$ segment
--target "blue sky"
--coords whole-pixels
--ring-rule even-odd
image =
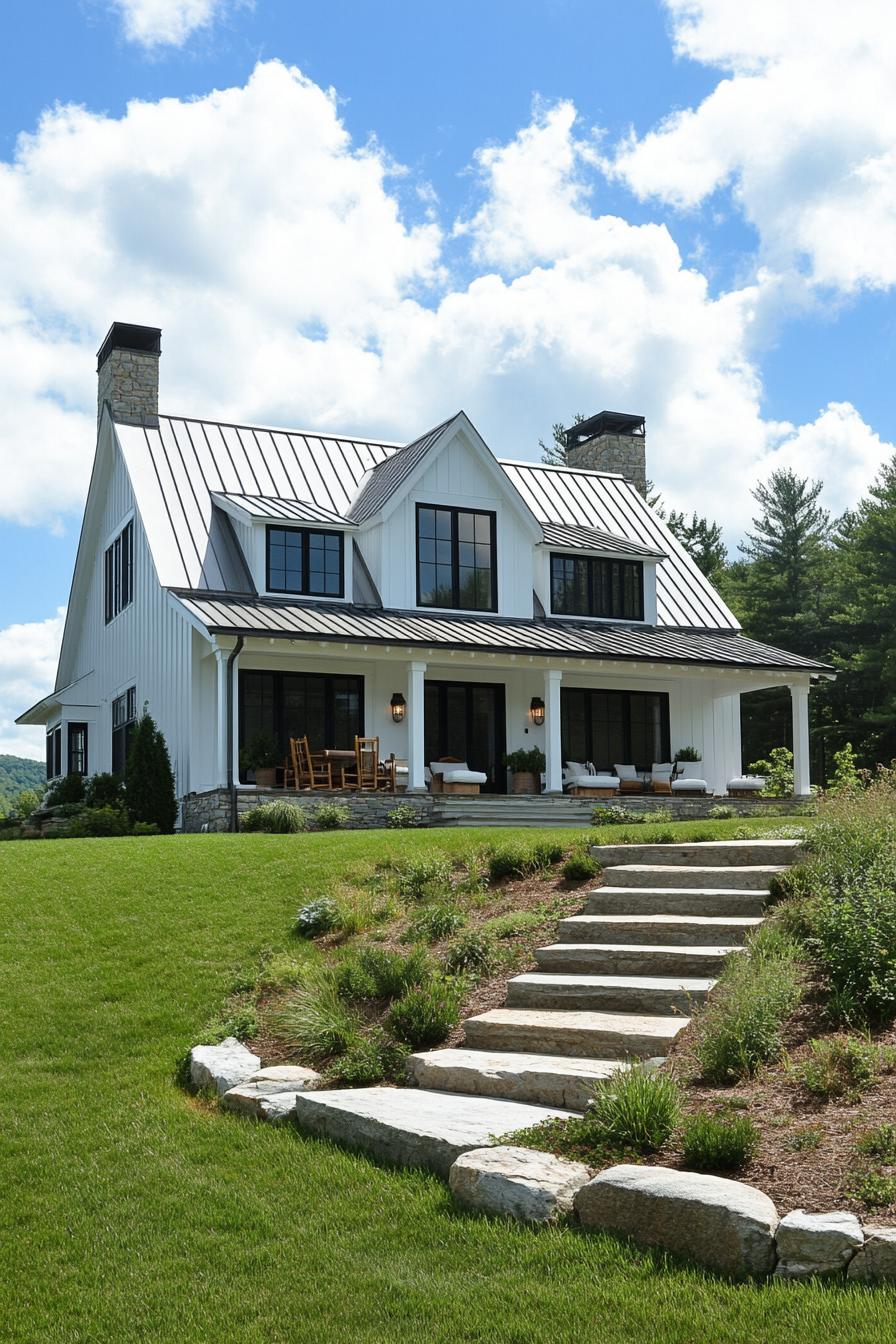
[[[719,518],[733,547],[750,519],[750,487],[779,464],[822,478],[834,513],[856,501],[895,441],[893,285],[896,281],[896,114],[893,109],[896,21],[886,0],[736,3],[732,0],[458,0],[450,7],[396,0],[309,5],[267,0],[45,0],[5,9],[0,57],[0,465],[7,486],[0,498],[0,749],[40,754],[37,735],[11,726],[13,716],[50,686],[93,447],[94,351],[113,318],[163,326],[162,409],[412,437],[462,404],[500,455],[531,458],[553,421],[606,406],[648,414],[649,471],[670,503]]]

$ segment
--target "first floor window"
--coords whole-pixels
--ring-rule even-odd
[[[88,775],[88,725],[84,723],[69,723],[68,728],[68,774],[77,774],[83,776]]]
[[[107,624],[131,603],[133,595],[133,522],[129,521],[104,553],[104,588],[105,620]]]
[[[59,726],[49,731],[46,738],[46,775],[48,781],[59,777],[62,772],[62,728]]]
[[[343,560],[343,537],[341,533],[300,528],[268,527],[267,532],[267,591],[302,595],[342,597],[344,593]]]
[[[446,508],[419,504],[417,510],[417,606],[487,611],[497,611],[496,517],[495,513]]]
[[[551,609],[554,614],[640,621],[644,619],[643,564],[637,561],[626,561],[603,558],[551,554]]]
[[[615,764],[633,765],[640,770],[649,770],[653,763],[670,761],[669,698],[665,693],[578,689],[570,687],[561,689],[561,738],[563,760],[594,763],[598,771],[612,773]]]
[[[356,736],[364,733],[363,699],[364,677],[246,670],[239,675],[239,744],[241,751],[259,738],[273,738],[279,756],[285,760],[289,750],[289,738],[308,737],[311,750],[318,751],[327,748],[350,750],[354,748]]]
[[[121,776],[126,774],[127,761],[136,720],[136,688],[132,687],[112,701],[112,772]]]

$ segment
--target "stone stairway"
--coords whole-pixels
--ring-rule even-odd
[[[603,866],[603,884],[590,893],[583,913],[558,922],[559,941],[536,952],[537,969],[509,980],[505,1006],[474,1016],[464,1023],[464,1046],[414,1054],[409,1060],[408,1075],[418,1092],[382,1088],[299,1094],[296,1113],[300,1126],[350,1140],[350,1115],[356,1115],[356,1143],[375,1154],[388,1155],[398,1142],[420,1162],[440,1170],[445,1161],[444,1136],[492,1124],[491,1135],[511,1132],[547,1117],[584,1111],[594,1083],[634,1060],[655,1061],[665,1056],[677,1035],[688,1024],[690,1010],[710,993],[727,956],[737,953],[749,932],[761,924],[771,879],[796,860],[799,841],[748,841],[601,847],[592,850]]]

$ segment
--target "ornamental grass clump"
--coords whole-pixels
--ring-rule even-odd
[[[248,832],[262,832],[274,834],[282,834],[297,833],[305,829],[305,815],[301,808],[285,800],[273,800],[254,807],[245,814],[241,821],[241,830]]]
[[[827,1099],[843,1097],[854,1102],[875,1083],[880,1073],[880,1058],[878,1050],[869,1039],[841,1034],[812,1040],[809,1044],[810,1055],[795,1068],[796,1077],[806,1091],[813,1095]]]
[[[405,901],[421,901],[449,893],[451,889],[452,865],[448,857],[436,850],[403,860],[395,866],[394,882],[398,895]]]
[[[319,1061],[344,1054],[361,1041],[361,1021],[355,1009],[341,996],[334,975],[326,969],[315,967],[308,970],[302,982],[284,997],[273,1019],[273,1028],[277,1037],[299,1055],[312,1061]]]
[[[406,936],[407,940],[421,939],[428,943],[437,942],[451,935],[465,924],[465,916],[453,906],[442,904],[426,906],[410,924]]]
[[[744,1115],[725,1116],[701,1111],[687,1117],[682,1126],[682,1148],[685,1168],[700,1172],[720,1172],[735,1171],[746,1165],[754,1157],[759,1141],[759,1131],[751,1119]]]
[[[438,975],[409,990],[393,1004],[387,1016],[386,1024],[391,1033],[400,1041],[414,1049],[425,1049],[441,1044],[457,1024],[465,986],[463,981]]]
[[[658,1070],[648,1071],[636,1064],[631,1064],[595,1085],[591,1104],[580,1126],[580,1138],[590,1140],[596,1147],[646,1155],[657,1151],[669,1138],[678,1122],[681,1104],[680,1090],[672,1078]]]
[[[333,973],[340,995],[348,1000],[391,1000],[401,997],[409,989],[426,981],[434,972],[435,964],[425,949],[417,948],[407,954],[372,944],[348,951],[334,969]]]
[[[595,877],[601,872],[601,865],[585,850],[575,850],[566,859],[561,870],[564,880],[576,883],[586,881]]]

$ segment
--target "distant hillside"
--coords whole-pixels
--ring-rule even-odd
[[[39,761],[12,755],[0,755],[0,816],[5,813],[13,799],[24,789],[33,789],[40,793],[44,790],[46,777],[44,764]]]

